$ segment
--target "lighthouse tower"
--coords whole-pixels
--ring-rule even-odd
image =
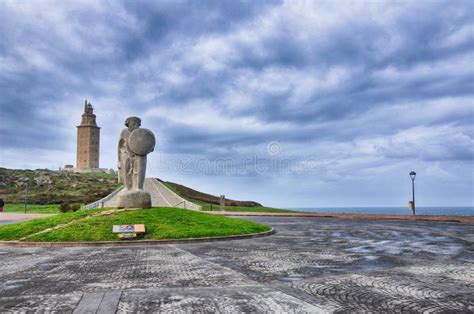
[[[85,172],[99,170],[100,136],[100,127],[97,126],[96,121],[96,116],[93,112],[93,107],[86,99],[81,124],[77,128],[77,150],[76,171]]]

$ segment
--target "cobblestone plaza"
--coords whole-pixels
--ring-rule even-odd
[[[381,221],[317,218],[260,217],[251,219],[275,227],[276,234],[261,238],[216,242],[148,246],[81,248],[36,248],[0,247],[0,311],[68,311],[101,313],[151,311],[220,312],[312,312],[379,311],[418,312],[427,311],[474,312],[474,229],[473,225],[445,222]]]

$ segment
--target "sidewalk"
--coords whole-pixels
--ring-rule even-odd
[[[274,236],[207,243],[177,243],[157,246],[52,248],[46,247],[12,247],[0,246],[0,313],[60,312],[77,313],[331,313],[441,312],[473,313],[472,285],[474,277],[472,262],[473,225],[457,223],[425,223],[396,220],[378,220],[373,224],[366,220],[342,219],[267,217],[247,217],[273,227],[278,231]]]
[[[328,218],[353,219],[374,219],[397,220],[429,221],[450,222],[470,223],[474,223],[474,216],[427,216],[421,215],[417,216],[407,215],[396,215],[374,214],[342,214],[320,213],[274,213],[252,212],[236,212],[206,211],[206,213],[228,216],[266,216],[289,217],[305,217]]]
[[[31,219],[47,217],[52,216],[52,214],[41,214],[25,213],[27,214],[22,213],[2,212],[0,214],[0,221],[16,221],[31,220]]]

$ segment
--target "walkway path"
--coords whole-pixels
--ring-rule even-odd
[[[28,213],[26,214],[22,213],[18,213],[2,212],[4,213],[0,213],[0,225],[1,225],[18,222],[23,221],[31,220],[36,218],[40,218],[47,217],[51,216],[53,214],[36,214]]]
[[[200,206],[186,200],[181,197],[172,191],[161,182],[153,178],[146,178],[144,185],[144,190],[150,193],[153,207],[174,207],[191,209],[196,210],[200,210]],[[104,203],[104,207],[116,207],[118,198],[122,190]]]
[[[370,220],[288,217],[253,217],[248,219],[271,225],[278,232],[274,235],[260,238],[219,242],[116,248],[32,248],[0,247],[0,312],[74,312],[78,313],[195,312],[280,312],[433,312],[472,313],[474,308],[474,227],[470,224],[443,222]]]

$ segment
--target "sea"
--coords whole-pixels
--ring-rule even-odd
[[[402,215],[413,214],[407,207],[322,207],[318,208],[312,207],[300,207],[298,208],[289,208],[287,209],[307,212],[322,213],[340,213],[363,214],[391,214]],[[468,207],[449,206],[445,207],[416,207],[416,215],[428,215],[451,216],[474,216],[474,207]]]

